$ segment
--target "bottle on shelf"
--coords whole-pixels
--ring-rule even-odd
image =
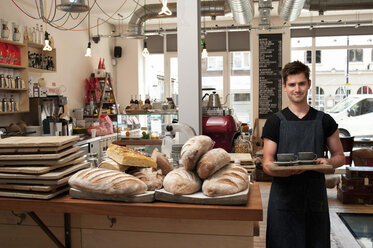
[[[39,45],[40,41],[40,33],[39,26],[40,25],[36,24],[36,30],[35,28],[36,34],[35,44],[36,43],[38,43]]]
[[[36,32],[35,27],[33,27],[32,34],[32,42],[36,43],[37,42],[36,37]]]
[[[43,30],[43,26],[41,23],[40,27],[39,38],[39,43],[41,44],[45,43],[43,41],[43,32],[44,34]]]
[[[131,97],[130,104],[134,104],[133,95],[131,95]]]
[[[9,101],[9,111],[11,112],[15,112],[15,102],[12,94]]]
[[[141,99],[141,93],[139,96],[139,101],[138,102],[139,106],[142,106],[143,105],[143,101]]]
[[[30,26],[28,33],[29,41],[32,42],[33,42],[33,33],[31,28]]]
[[[98,69],[101,69],[102,64],[101,59],[102,58],[100,58],[98,66]]]
[[[28,41],[29,39],[28,29],[27,26],[25,26],[24,31],[24,41]]]
[[[137,99],[137,95],[135,95],[135,102],[134,102],[137,106],[139,103]]]
[[[90,115],[93,115],[94,113],[94,106],[93,97],[91,97],[90,100]]]
[[[167,158],[170,158],[171,156],[171,152],[172,146],[174,142],[174,141],[171,137],[169,133],[167,133],[163,139],[162,141],[161,152],[166,155]]]
[[[145,104],[150,104],[150,102],[149,95],[146,95]]]

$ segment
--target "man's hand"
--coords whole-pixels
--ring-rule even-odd
[[[328,161],[328,159],[324,158],[318,158],[316,162],[316,164],[329,164]]]

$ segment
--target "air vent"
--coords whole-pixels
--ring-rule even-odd
[[[61,3],[56,7],[60,10],[65,11],[75,12],[74,13],[86,12],[89,10],[89,6],[87,5],[86,0],[75,0],[75,2],[74,4],[74,0],[61,0]],[[73,6],[72,4],[73,2]]]

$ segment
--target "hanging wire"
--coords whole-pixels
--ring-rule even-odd
[[[56,13],[56,0],[54,0],[54,7],[55,5],[54,12],[54,16],[53,14],[52,21],[55,17]],[[51,4],[51,8],[48,16],[48,20],[50,20],[50,16],[52,12],[53,5],[53,1]]]
[[[32,16],[24,10],[13,0],[12,0],[13,4],[22,12],[29,17],[33,19],[36,19],[37,20],[41,18],[34,17]]]
[[[124,0],[120,7],[108,18],[101,23],[100,23],[89,28],[90,29],[92,29],[101,25],[107,22],[108,22],[108,20],[112,19],[112,18],[124,5],[127,1],[128,0]],[[76,27],[80,25],[80,24],[83,20],[79,23],[79,24],[70,29],[62,27],[62,26],[55,24],[52,26],[58,29],[68,31],[66,30],[73,31],[86,31],[89,29],[75,29]],[[89,11],[91,10],[96,3],[96,0],[92,6]],[[87,16],[87,15],[83,18],[85,19]]]
[[[135,3],[136,3],[134,10],[127,16],[122,18],[113,18],[115,17],[111,18],[111,19],[119,21],[124,20],[132,16],[135,11],[137,10],[138,6],[142,6],[139,3],[140,0],[135,1],[135,0],[132,1]],[[97,7],[102,11],[102,13],[108,17],[110,17],[110,15],[105,12],[98,3],[96,3]]]
[[[63,27],[71,16],[71,14],[70,10],[75,2],[76,0],[73,1],[70,7],[62,17],[57,20],[54,20],[56,12],[53,17],[50,21],[44,17],[43,21],[50,25],[50,26],[59,30],[66,31],[87,31],[87,30],[95,28],[103,24],[108,22],[111,19],[117,19],[112,17],[124,6],[127,1],[128,0],[124,0],[122,4],[120,6],[111,16],[107,15],[109,17],[101,23],[99,23],[89,28],[81,29],[75,29],[87,18],[88,14],[94,6],[95,5],[97,5],[97,0],[94,1],[88,12],[80,22],[76,25],[70,28],[67,28]],[[21,7],[14,1],[16,0],[11,0],[16,7],[23,13],[29,17],[33,19],[38,20],[42,18],[35,17],[30,14]],[[66,16],[69,11],[69,14],[63,24],[61,25],[54,23],[60,20],[65,16]],[[36,7],[38,11],[38,15],[40,16],[39,6],[38,6],[36,2]],[[138,0],[137,2],[133,0],[136,4],[136,5],[140,6],[142,5],[138,3],[140,1]],[[131,13],[134,13],[136,9],[135,7],[135,10]],[[56,0],[54,5],[56,6]],[[72,19],[74,19],[73,16]]]
[[[69,13],[70,17],[74,20],[77,20],[79,18],[80,14],[79,12],[77,16],[77,17],[74,18],[71,12]],[[96,2],[96,4],[97,4],[97,3]]]

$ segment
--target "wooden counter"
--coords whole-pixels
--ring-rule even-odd
[[[0,198],[0,210],[27,211],[65,213],[107,215],[128,216],[135,217],[139,216],[146,217],[169,218],[195,219],[216,220],[254,221],[262,221],[262,205],[259,187],[257,184],[252,184],[249,192],[248,203],[244,206],[225,206],[209,205],[181,204],[161,202],[145,203],[121,203],[110,201],[97,201],[74,199],[68,195],[48,200],[18,199],[19,198]]]
[[[262,201],[258,184],[251,184],[249,193],[248,202],[245,206],[221,206],[165,203],[161,202],[145,203],[120,203],[107,201],[94,201],[73,199],[69,196],[58,197],[50,200],[40,200],[9,198],[0,198],[0,210],[6,210],[0,213],[0,221],[4,220],[9,221],[13,216],[7,211],[26,212],[35,211],[43,220],[47,226],[52,226],[58,236],[58,225],[56,219],[61,219],[61,213],[72,213],[72,247],[123,247],[124,242],[128,244],[124,247],[160,247],[164,248],[173,247],[236,247],[253,247],[253,237],[258,234],[254,230],[258,221],[262,221],[263,217]],[[30,235],[38,230],[38,226],[34,226],[34,231],[30,232],[30,223],[27,223],[27,228],[23,226],[0,222],[1,229],[0,240],[5,247],[23,247],[30,244],[34,247],[55,247],[41,231],[38,236]],[[114,226],[109,226],[108,217],[117,219]],[[61,234],[63,234],[63,226],[59,226]]]

